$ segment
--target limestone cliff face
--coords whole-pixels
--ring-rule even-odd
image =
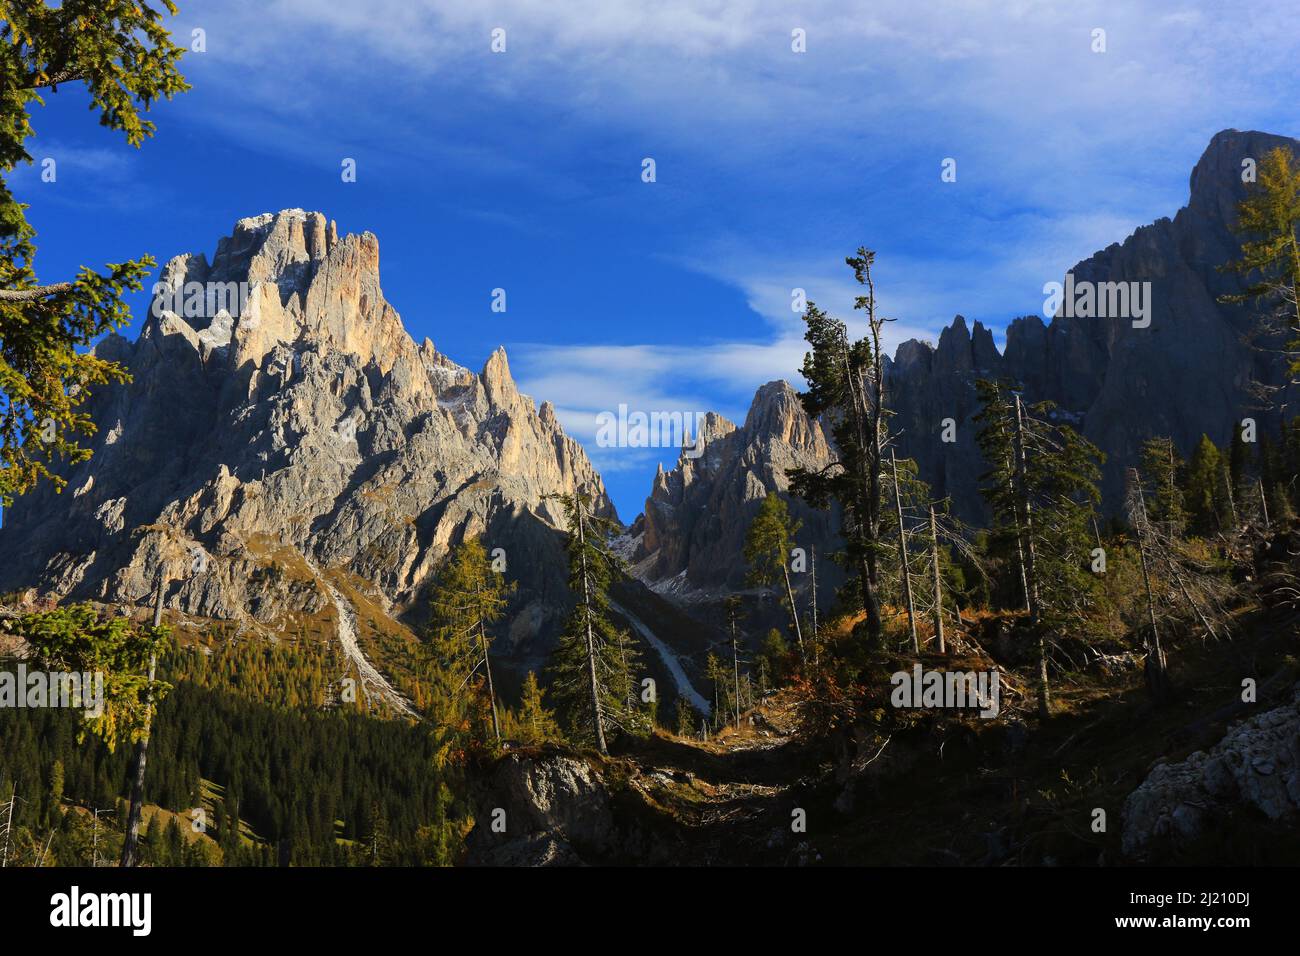
[[[695,447],[703,444],[702,454],[692,459],[683,453],[673,471],[657,473],[644,513],[631,530],[641,537],[633,556],[638,576],[675,592],[743,587],[746,570],[742,552],[745,535],[762,499],[770,492],[788,493],[787,469],[824,467],[833,457],[820,423],[808,419],[793,388],[785,381],[774,381],[760,387],[741,428],[711,412],[704,420]],[[795,543],[825,554],[834,539],[834,523],[828,514],[814,511],[797,499],[791,500],[791,513],[804,523]],[[832,572],[827,561],[827,583]]]
[[[1251,348],[1244,339],[1257,318],[1256,307],[1220,304],[1220,295],[1243,291],[1243,280],[1218,268],[1239,255],[1239,243],[1230,228],[1247,187],[1241,180],[1242,162],[1282,145],[1300,154],[1300,142],[1264,133],[1228,130],[1216,135],[1192,172],[1189,203],[1172,219],[1161,219],[1070,269],[1076,282],[1150,282],[1150,326],[1135,329],[1130,318],[1081,318],[1059,313],[1049,324],[1036,316],[1015,319],[1007,329],[1005,349],[999,352],[991,329],[958,316],[934,344],[912,340],[902,344],[887,365],[887,398],[901,455],[915,458],[937,498],[951,496],[956,514],[977,524],[988,520],[978,481],[986,469],[976,444],[978,403],[974,385],[979,378],[1005,377],[1023,385],[1028,401],[1054,400],[1059,419],[1077,428],[1107,454],[1103,483],[1107,507],[1116,508],[1122,495],[1124,469],[1135,461],[1145,438],[1168,434],[1188,455],[1203,432],[1223,446],[1242,417],[1252,414],[1266,430],[1277,424],[1252,395],[1253,383],[1284,381],[1280,358]],[[830,454],[821,424],[807,420],[790,385],[776,381],[761,388],[742,429],[714,415],[705,424],[705,454],[656,476],[644,515],[633,528],[638,575],[668,594],[743,584],[742,542],[758,501],[770,490],[787,491],[786,468],[826,464]],[[829,546],[834,524],[795,501],[791,508],[804,521],[808,543]],[[945,419],[954,419],[956,441],[942,441]]]
[[[1047,325],[1037,315],[1015,319],[1007,329],[1005,350],[1000,355],[989,331],[976,322],[970,331],[961,316],[941,335],[938,346],[912,341],[899,347],[888,378],[890,406],[896,410],[901,452],[918,460],[922,475],[940,495],[953,495],[957,512],[977,522],[985,516],[977,482],[983,466],[974,442],[978,427],[969,419],[978,409],[973,387],[975,378],[1000,374],[1023,384],[1029,401],[1049,399],[1060,405],[1059,414],[1107,453],[1103,487],[1109,508],[1121,497],[1123,469],[1135,461],[1145,438],[1167,434],[1188,455],[1203,432],[1224,445],[1242,416],[1253,415],[1268,429],[1277,424],[1251,395],[1252,382],[1279,383],[1284,380],[1279,358],[1250,348],[1244,339],[1257,314],[1253,306],[1220,304],[1218,296],[1243,291],[1242,279],[1218,268],[1239,255],[1239,243],[1230,228],[1247,187],[1241,179],[1243,159],[1261,160],[1270,149],[1284,145],[1300,155],[1300,142],[1266,133],[1229,130],[1216,134],[1191,174],[1189,203],[1171,219],[1160,219],[1070,269],[1076,282],[1150,282],[1150,327],[1136,329],[1128,319],[1057,316]],[[952,417],[958,423],[956,443],[941,442],[942,419]]]
[[[514,384],[504,350],[496,351],[477,374],[409,337],[380,287],[378,240],[371,234],[340,236],[322,214],[290,210],[240,220],[209,263],[204,255],[178,255],[163,268],[160,281],[173,290],[205,289],[199,300],[160,293],[136,343],[110,336],[97,350],[129,368],[132,383],[100,390],[88,404],[97,427],[91,460],[70,470],[63,495],[42,488],[15,503],[0,534],[0,590],[23,587],[130,604],[146,601],[161,561],[171,553],[167,606],[197,616],[264,622],[288,611],[315,609],[325,600],[311,581],[313,568],[346,571],[368,581],[385,605],[413,600],[449,547],[475,533],[506,552],[510,577],[519,578],[526,605],[510,644],[527,644],[564,603],[563,582],[543,567],[563,567],[555,537],[559,508],[545,494],[587,489],[605,513],[614,513],[600,479],[578,444],[564,434],[549,404],[538,409]],[[232,291],[242,282],[247,295],[241,306]]]

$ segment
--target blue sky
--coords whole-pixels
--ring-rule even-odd
[[[779,376],[794,381],[803,350],[790,290],[799,286],[821,305],[848,315],[854,288],[842,258],[862,243],[877,250],[878,291],[895,339],[931,338],[958,313],[1001,330],[1012,317],[1041,309],[1043,287],[1079,260],[1186,202],[1188,173],[1213,133],[1227,127],[1300,133],[1295,65],[1300,41],[1290,4],[1143,3],[1121,12],[1093,2],[908,3],[570,0],[466,3],[462,0],[181,0],[173,32],[188,45],[194,28],[205,30],[206,50],[182,62],[195,90],[153,111],[159,134],[137,152],[93,124],[82,89],[68,85],[36,112],[32,155],[58,159],[58,182],[42,183],[35,168],[12,178],[39,231],[41,278],[55,282],[82,264],[212,250],[238,217],[293,207],[321,210],[347,232],[372,231],[380,238],[383,287],[411,333],[474,369],[501,343],[524,392],[555,403],[567,430],[585,443],[626,521],[640,512],[657,461],[672,464],[672,451],[596,448],[596,414],[623,404],[646,411],[718,411],[740,422],[757,386]],[[492,289],[507,289],[508,312],[490,311]],[[357,159],[357,182],[341,182],[342,158]],[[506,53],[491,53],[491,31],[505,28]],[[641,182],[643,158],[655,159],[657,182]],[[957,182],[941,182],[941,163],[956,159]],[[806,31],[806,53],[791,51],[792,30]],[[1096,28],[1105,30],[1106,52],[1093,52]]]

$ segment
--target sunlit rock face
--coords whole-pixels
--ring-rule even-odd
[[[564,434],[549,404],[539,410],[514,384],[504,350],[496,351],[477,375],[410,337],[380,288],[378,239],[369,233],[342,236],[321,213],[287,210],[240,220],[209,262],[204,254],[175,256],[161,271],[152,309],[136,342],[110,335],[97,352],[128,367],[131,383],[97,390],[87,404],[97,427],[91,460],[69,470],[63,495],[44,487],[15,503],[0,534],[0,588],[36,587],[59,595],[131,603],[148,601],[161,562],[167,564],[167,606],[199,616],[266,622],[290,610],[315,610],[325,601],[308,568],[335,569],[362,578],[386,604],[413,601],[447,550],[468,535],[482,534],[490,548],[502,547],[510,576],[519,580],[529,626],[510,640],[527,645],[564,608],[563,561],[556,529],[563,516],[548,494],[587,490],[604,513],[614,514],[602,482],[579,445]]]
[[[804,525],[794,540],[811,556],[814,546],[824,556],[836,542],[833,516],[810,508],[797,498],[789,498],[788,470],[800,467],[812,470],[823,468],[834,459],[821,424],[808,418],[794,389],[786,381],[773,381],[758,389],[743,425],[739,427],[714,413],[706,416],[674,469],[657,473],[643,515],[631,529],[639,539],[633,557],[638,577],[669,593],[744,587],[747,569],[743,556],[744,538],[764,496],[773,491],[788,498],[792,515]],[[835,575],[828,562],[822,567],[828,587]],[[804,585],[804,577],[797,577],[796,584]]]

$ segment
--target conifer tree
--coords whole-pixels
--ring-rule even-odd
[[[1143,456],[1143,468],[1129,470],[1126,505],[1130,526],[1137,537],[1149,615],[1141,628],[1152,635],[1157,645],[1155,620],[1157,616],[1175,624],[1182,617],[1202,628],[1206,636],[1217,639],[1228,631],[1226,582],[1218,568],[1208,565],[1199,551],[1187,538],[1180,520],[1182,495],[1180,489],[1170,489],[1171,460],[1166,439],[1152,439],[1146,446],[1149,453]],[[1148,685],[1156,699],[1164,699],[1167,691],[1162,652],[1154,657],[1149,646]],[[1157,520],[1172,513],[1176,520]],[[1203,452],[1202,460],[1212,457],[1211,452]],[[1212,476],[1214,468],[1205,472]]]
[[[678,697],[676,705],[675,726],[675,731],[678,736],[689,737],[694,733],[698,716],[694,709],[684,697]]]
[[[1140,471],[1145,492],[1146,511],[1152,521],[1162,525],[1172,534],[1181,534],[1187,519],[1182,488],[1184,464],[1171,438],[1154,436],[1143,443],[1140,459]]]
[[[748,579],[751,583],[770,588],[779,582],[783,585],[785,596],[784,602],[790,614],[792,631],[802,656],[804,652],[802,632],[789,573],[789,564],[792,538],[800,528],[800,523],[791,519],[784,499],[774,492],[768,492],[748,530],[743,553],[750,569]]]
[[[731,644],[734,686],[734,704],[736,727],[740,727],[741,694],[740,673],[739,669],[738,622],[741,604],[739,596],[733,595],[727,598],[725,605],[728,616],[728,621]]]
[[[977,440],[989,468],[983,489],[997,527],[1020,546],[1029,620],[1039,644],[1038,712],[1045,718],[1051,711],[1047,658],[1050,635],[1078,625],[1084,618],[1096,586],[1085,560],[1092,548],[1092,520],[1101,497],[1098,488],[1102,452],[1068,426],[1051,424],[1052,402],[1043,402],[1027,408],[1009,385],[981,380],[976,386],[985,406],[977,419],[983,424]]]
[[[1209,536],[1229,528],[1229,510],[1225,494],[1227,484],[1224,478],[1225,464],[1220,450],[1206,435],[1202,435],[1187,467],[1186,497],[1191,529],[1196,534]]]
[[[1261,324],[1260,337],[1268,340],[1280,335],[1283,340],[1281,350],[1291,385],[1300,384],[1300,235],[1300,164],[1289,149],[1277,147],[1264,156],[1258,165],[1257,181],[1239,205],[1234,230],[1243,237],[1240,257],[1223,267],[1245,277],[1250,284],[1243,294],[1220,297],[1225,302],[1259,301],[1270,310]]]
[[[34,133],[29,109],[72,85],[84,87],[103,127],[124,134],[129,145],[138,147],[155,129],[142,115],[155,102],[189,89],[176,66],[182,53],[162,23],[162,11],[177,13],[170,0],[66,0],[53,6],[42,0],[0,0],[0,508],[44,478],[61,488],[64,480],[50,470],[56,458],[76,463],[90,457],[78,438],[93,431],[92,421],[80,408],[93,385],[125,380],[124,369],[86,351],[102,333],[126,324],[131,316],[122,296],[140,288],[154,261],[150,256],[108,265],[102,273],[83,267],[75,277],[42,285],[35,270],[36,232],[26,218],[26,205],[13,196],[5,180],[19,164],[33,162],[25,143]]]
[[[124,616],[104,617],[90,604],[77,604],[19,617],[12,624],[15,633],[27,641],[34,656],[50,671],[104,673],[104,705],[102,714],[86,719],[78,739],[84,739],[88,732],[104,741],[111,753],[120,742],[134,742],[147,732],[158,704],[171,688],[169,684],[149,677],[150,661],[168,645],[171,631],[164,625],[141,625]]]
[[[431,595],[434,646],[437,659],[434,676],[436,692],[444,697],[450,692],[454,699],[439,702],[452,724],[463,723],[456,700],[477,694],[485,694],[495,741],[499,744],[501,740],[498,706],[490,659],[491,638],[489,630],[503,615],[514,586],[507,584],[502,574],[494,568],[481,541],[471,537],[454,550],[440,570]]]
[[[726,688],[727,674],[716,654],[710,651],[706,657],[705,676],[712,689],[713,703],[713,726],[715,730],[722,725],[722,715],[726,709]]]
[[[546,692],[541,688],[534,672],[529,671],[522,686],[520,711],[518,720],[519,734],[522,743],[536,746],[559,737],[559,729],[552,712],[546,708],[543,701]]]
[[[845,258],[865,293],[856,297],[854,308],[862,312],[867,325],[867,337],[851,342],[845,322],[831,317],[809,302],[804,316],[805,338],[810,346],[801,371],[810,388],[799,396],[808,415],[829,422],[837,458],[819,471],[790,470],[791,491],[816,507],[824,507],[833,499],[843,506],[844,563],[851,571],[865,619],[868,642],[879,647],[883,636],[880,596],[880,559],[888,547],[882,528],[886,509],[883,488],[883,452],[888,437],[885,398],[885,369],[882,336],[887,319],[877,309],[872,272],[875,253],[861,246],[856,255]]]
[[[646,730],[646,717],[634,706],[629,706],[629,690],[639,665],[638,655],[628,636],[617,629],[610,619],[608,591],[619,565],[617,557],[609,550],[608,541],[615,529],[612,521],[593,512],[590,494],[553,495],[563,505],[568,521],[569,586],[576,603],[551,660],[552,693],[570,734],[579,741],[593,745],[602,753],[608,753],[608,732],[614,728],[636,733]]]
[[[780,631],[774,628],[769,631],[764,640],[760,654],[760,661],[761,669],[764,680],[764,692],[770,687],[769,681],[779,683],[787,677],[786,670],[786,662],[789,655],[789,647]]]

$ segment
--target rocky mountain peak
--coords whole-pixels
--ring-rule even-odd
[[[199,253],[168,260],[138,341],[106,336],[97,351],[127,366],[133,381],[95,390],[86,406],[97,427],[91,460],[68,470],[69,493],[56,498],[46,485],[17,502],[0,533],[1,578],[7,585],[133,605],[148,599],[161,567],[170,579],[167,607],[196,616],[236,620],[248,627],[271,626],[287,614],[318,611],[330,601],[325,581],[343,575],[368,587],[384,606],[412,601],[448,549],[469,535],[483,535],[510,554],[525,608],[518,640],[526,655],[554,629],[564,584],[547,569],[562,568],[559,509],[546,495],[587,490],[605,515],[615,512],[583,448],[564,433],[550,405],[539,413],[515,385],[504,350],[493,352],[478,375],[440,354],[428,338],[417,346],[380,290],[378,241],[371,233],[341,236],[323,214],[294,209],[239,220],[210,262]],[[169,553],[197,554],[192,571],[180,574]]]
[[[1239,131],[1235,129],[1225,129],[1215,134],[1192,170],[1189,180],[1188,210],[1226,224],[1235,221],[1237,204],[1244,196],[1248,184],[1242,178],[1245,160],[1253,160],[1257,166],[1267,153],[1278,147],[1293,148],[1296,142],[1290,138],[1259,131]]]
[[[830,449],[820,423],[809,420],[794,389],[785,381],[772,381],[759,388],[741,428],[716,413],[705,414],[698,430],[705,440],[701,452],[690,458],[684,452],[674,470],[657,469],[644,513],[633,528],[641,540],[633,556],[636,573],[650,585],[704,592],[725,585],[740,587],[744,582],[743,540],[760,502],[770,492],[788,493],[787,470],[798,467],[819,468],[830,462]],[[832,537],[830,516],[794,501],[791,508],[805,526],[807,539],[822,548]]]
[[[1122,493],[1124,467],[1135,460],[1145,438],[1170,435],[1186,455],[1204,432],[1221,445],[1227,442],[1241,409],[1252,407],[1251,381],[1280,383],[1283,374],[1275,358],[1245,345],[1245,331],[1254,324],[1253,306],[1223,304],[1222,295],[1243,291],[1242,279],[1219,268],[1239,254],[1239,242],[1231,228],[1247,186],[1242,177],[1247,159],[1257,162],[1279,145],[1300,155],[1300,141],[1265,133],[1224,130],[1213,137],[1191,174],[1189,203],[1173,217],[1156,220],[1067,270],[1080,282],[1136,284],[1147,304],[1147,318],[1135,324],[1133,315],[1087,318],[1061,313],[1046,324],[1038,314],[1017,318],[1007,327],[1005,353],[999,354],[990,331],[977,322],[970,332],[961,315],[941,335],[936,350],[916,341],[902,344],[889,368],[887,388],[902,453],[915,458],[936,496],[952,496],[957,513],[977,523],[986,517],[977,478],[986,469],[975,446],[977,402],[973,386],[979,376],[1004,376],[1022,384],[1030,401],[1052,400],[1062,421],[1070,422],[1107,454],[1102,483],[1108,508],[1116,506]],[[946,418],[958,423],[955,443],[937,442],[938,428]]]
[[[783,379],[766,383],[758,389],[752,402],[743,427],[749,441],[777,441],[793,449],[820,457],[827,454],[826,440],[820,425],[809,419],[794,388]]]
[[[507,355],[504,347],[498,347],[485,362],[480,377],[489,399],[493,404],[504,407],[516,403],[520,396],[510,370]]]

